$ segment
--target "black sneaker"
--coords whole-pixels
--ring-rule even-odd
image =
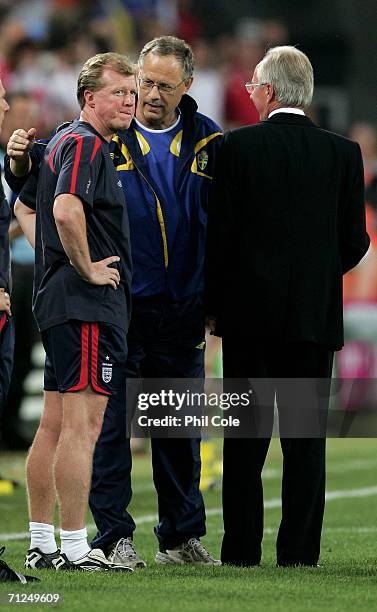
[[[60,555],[60,550],[58,549],[52,553],[44,553],[38,548],[32,548],[27,551],[25,562],[25,568],[34,569],[55,569],[54,561],[58,559]]]
[[[75,561],[70,561],[64,553],[60,554],[58,559],[54,560],[54,566],[56,570],[69,570],[92,571],[104,571],[127,572],[133,572],[132,568],[128,566],[110,562],[106,557],[102,550],[98,549],[92,549],[83,557]]]
[[[35,581],[39,581],[39,579],[35,577],[21,574],[11,569],[8,564],[4,561],[0,559],[0,582],[20,582],[24,584]],[[0,547],[0,557],[4,552],[6,547]]]

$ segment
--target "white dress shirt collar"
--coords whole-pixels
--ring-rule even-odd
[[[290,107],[283,107],[273,110],[268,116],[268,118],[272,117],[274,114],[281,113],[288,113],[300,115],[306,116],[305,115],[304,111],[298,108]]]

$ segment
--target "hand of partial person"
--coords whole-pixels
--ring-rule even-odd
[[[117,256],[112,256],[96,262],[92,262],[91,267],[90,273],[86,279],[89,283],[96,285],[110,285],[113,289],[117,289],[120,282],[120,276],[119,271],[115,268],[109,267],[112,263],[120,261],[120,258]]]
[[[208,316],[206,319],[206,325],[207,325],[209,329],[211,334],[215,334],[214,333],[216,329],[216,322],[217,322],[216,318],[212,316]]]
[[[23,160],[28,156],[29,152],[35,141],[36,137],[36,128],[31,128],[27,131],[23,129],[18,129],[13,132],[8,142],[7,147],[7,153],[9,157],[15,161],[19,161]]]
[[[9,315],[7,316],[11,316],[11,306],[10,297],[8,293],[6,292],[4,288],[0,288],[0,312],[4,311]]]

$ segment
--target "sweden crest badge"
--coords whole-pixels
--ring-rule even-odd
[[[204,171],[207,165],[208,161],[208,153],[204,150],[200,152],[199,152],[197,156],[197,162],[198,166],[201,171]]]

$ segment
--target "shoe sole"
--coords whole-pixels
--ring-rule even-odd
[[[24,564],[24,568],[29,570],[38,571],[55,571],[55,566],[47,566],[41,567]]]
[[[133,573],[134,570],[130,567],[123,566],[113,567],[104,567],[106,566],[101,567],[97,566],[84,566],[74,565],[70,567],[56,567],[55,570],[58,571],[65,571],[69,572],[73,571],[90,572],[104,572],[125,573]]]
[[[119,564],[119,565],[123,566],[128,567],[132,570],[137,569],[142,569],[146,567],[146,563],[142,560],[138,560],[140,561],[134,563],[131,561],[120,561],[112,559],[109,555],[108,560],[115,565]]]
[[[155,561],[157,564],[170,565],[185,565],[185,561],[173,558],[167,554],[160,551],[158,552],[157,552],[155,557]]]
[[[146,563],[143,561],[141,561],[134,564],[132,563],[127,564],[127,563],[124,564],[134,570],[137,569],[142,569],[146,568]]]
[[[130,567],[126,566],[117,565],[110,567],[106,566],[84,565],[77,565],[73,564],[69,567],[66,567],[56,568],[57,571],[73,571],[96,572],[103,572],[126,573],[133,573],[134,570]]]
[[[155,557],[155,561],[157,564],[176,565],[185,565],[208,566],[220,566],[222,563],[208,563],[197,561],[193,561],[187,562],[182,560],[176,559],[165,553],[159,551]]]
[[[74,571],[95,572],[99,572],[103,571],[107,572],[128,573],[133,573],[133,568],[123,565],[108,565],[103,562],[103,558],[99,557],[92,553],[88,560],[81,563],[67,562],[55,565],[55,571]]]
[[[134,566],[130,566],[135,568],[138,569],[143,569],[147,567],[146,563],[144,561],[136,563]]]

